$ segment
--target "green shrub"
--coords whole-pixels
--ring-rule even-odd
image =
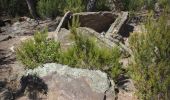
[[[144,7],[149,10],[154,10],[155,2],[156,4],[157,0],[123,0],[122,2],[124,6],[124,9],[130,11],[136,11],[140,10]]]
[[[58,15],[63,14],[67,11],[70,11],[75,13],[77,12],[81,12],[86,11],[86,9],[87,1],[85,0],[38,0],[37,7],[37,11],[41,17],[45,18],[48,17],[56,17]],[[99,0],[98,2],[97,0],[96,6],[96,10],[98,11],[105,10],[109,10],[108,4],[108,0],[104,1],[106,0]]]
[[[64,0],[39,0],[37,3],[37,11],[40,16],[44,18],[48,17],[52,18],[57,16],[58,15],[63,12],[64,6],[64,2],[65,4]]]
[[[159,2],[160,6],[166,10],[166,11],[170,12],[170,0],[159,0]]]
[[[110,0],[97,0],[96,5],[96,10],[99,11],[109,11],[110,10],[109,6],[109,2],[108,1]]]
[[[81,12],[86,11],[86,7],[88,2],[87,1],[89,0],[85,1],[87,0],[66,0],[66,4],[65,11],[70,10],[68,11],[77,12]],[[101,11],[110,10],[108,4],[108,0],[97,0],[96,5],[96,11]]]
[[[170,84],[170,61],[169,63],[170,57],[170,28],[167,24],[167,15],[162,16],[159,20],[155,20],[151,17],[147,22],[146,27],[146,31],[142,33],[133,33],[132,37],[130,39],[130,45],[133,52],[134,57],[130,65],[130,74],[133,79],[134,79],[136,87],[138,90],[138,92],[140,99],[145,100],[168,100],[167,93],[169,92]]]
[[[136,11],[140,9],[144,4],[144,0],[123,0],[122,2],[125,10],[135,11],[134,10]]]
[[[33,69],[38,66],[45,63],[52,62],[57,62],[60,60],[58,59],[60,55],[59,56],[60,48],[60,44],[56,42],[53,40],[47,40],[47,32],[45,31],[43,32],[36,32],[34,36],[34,39],[30,39],[26,41],[21,44],[20,48],[18,48],[16,54],[17,52],[17,58],[29,69]]]
[[[84,0],[66,0],[65,11],[78,12],[79,12],[85,11],[86,5],[85,7],[85,2],[82,1]]]
[[[67,11],[78,12],[85,11],[85,5],[83,1],[84,0],[39,0],[37,5],[37,9],[40,16],[44,18],[48,17],[52,18],[58,16],[56,15],[65,14],[63,13]]]
[[[71,32],[73,35],[75,42],[75,44],[68,49],[64,51],[61,50],[60,46],[61,45],[53,40],[47,40],[47,36],[46,32],[38,32],[34,35],[34,39],[31,39],[24,42],[22,44],[18,49],[17,52],[17,58],[29,69],[33,69],[37,67],[42,64],[51,62],[63,64],[78,68],[98,69],[102,70],[106,67],[108,68],[110,76],[115,79],[122,73],[121,65],[119,62],[121,55],[121,53],[118,48],[110,49],[101,47],[93,37],[90,37],[82,33],[76,29],[80,25],[78,21],[78,18],[73,18],[72,25],[70,25]]]

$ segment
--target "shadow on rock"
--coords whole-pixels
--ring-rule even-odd
[[[15,93],[14,94],[15,99],[16,99],[23,96],[26,90],[26,93],[28,93],[28,98],[31,100],[39,100],[42,98],[39,98],[39,93],[45,95],[47,95],[48,89],[47,83],[46,85],[45,82],[41,79],[35,75],[30,75],[26,76],[23,76],[20,81],[20,85],[21,85],[20,89]]]

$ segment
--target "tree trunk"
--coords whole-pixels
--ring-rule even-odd
[[[34,19],[37,19],[38,17],[36,10],[36,0],[26,0],[30,13]]]

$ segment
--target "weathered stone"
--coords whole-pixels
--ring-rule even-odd
[[[47,85],[48,87],[48,93],[46,97],[44,94],[43,99],[46,100],[114,100],[115,98],[114,88],[114,84],[112,81],[112,84],[108,78],[107,79],[107,74],[102,72],[98,70],[94,70],[80,69],[72,68],[58,64],[51,63],[49,64],[44,64],[42,68],[41,66],[33,70],[29,70],[28,69],[27,74],[35,74],[42,78]],[[26,100],[27,97],[25,96],[19,99],[20,100]],[[110,87],[110,85],[111,83],[112,87]]]
[[[76,13],[72,15],[71,12],[67,12],[62,19],[59,25],[56,30],[57,34],[60,30],[60,28],[68,28],[68,22],[72,21],[71,20],[71,18],[75,17],[73,16],[78,16],[79,18],[80,26],[82,27],[86,27],[91,28],[98,32],[100,32],[107,31],[111,24],[114,22],[118,15],[111,12],[104,11],[106,12],[86,12]]]
[[[43,30],[47,28],[48,28],[49,31],[54,31],[56,28],[59,22],[58,19],[54,20],[51,20],[39,21],[39,26],[37,23],[34,19],[29,18],[25,17],[23,17],[19,19],[20,20],[11,25],[7,25],[3,27],[1,27],[2,34],[15,35],[15,36],[18,35],[31,35],[38,30]]]
[[[128,92],[121,90],[119,90],[119,92],[117,96],[118,99],[116,100],[139,100],[135,94],[134,92]]]
[[[111,12],[84,12],[80,13],[76,13],[71,16],[77,16],[79,17],[80,27],[86,27],[83,30],[88,31],[89,31],[88,33],[92,34],[101,41],[107,44],[111,48],[115,46],[115,44],[120,45],[123,49],[128,50],[124,45],[120,43],[121,41],[118,39],[114,38],[113,34],[114,35],[117,35],[125,25],[125,23],[128,17],[128,12],[117,13],[115,14]],[[63,22],[65,20],[70,21],[66,16],[68,17],[69,11],[68,14],[67,12],[63,18],[63,21],[62,20],[59,27],[58,25],[56,37],[61,36],[57,33],[61,33],[59,31],[65,22]],[[82,29],[80,30],[82,31]],[[101,32],[103,33],[100,33]]]
[[[75,16],[79,16],[79,21],[81,25],[79,26],[84,27],[86,27],[91,28],[98,32],[104,32],[102,31],[106,32],[110,26],[115,20],[117,18],[117,14],[115,14],[111,12],[83,12],[81,13],[76,13],[72,15]]]
[[[122,12],[111,26],[108,31],[107,31],[105,36],[108,37],[114,37],[112,36],[119,33],[121,28],[123,27],[125,23],[128,18],[128,12]]]
[[[3,35],[1,36],[0,37],[0,42],[3,41],[4,41],[8,40],[12,38],[12,36],[8,35]]]
[[[105,44],[101,44],[107,46],[105,47],[110,47],[111,48],[115,46],[115,45],[114,41],[110,40],[110,39],[105,37],[104,34],[106,33],[101,34],[92,29],[86,27],[82,27],[78,28],[78,29],[85,34],[89,35],[90,36],[91,35],[97,38],[97,40]]]
[[[59,32],[61,28],[66,27],[66,23],[68,26],[68,23],[71,18],[72,13],[70,11],[66,13],[65,14],[59,24],[56,30],[55,31],[57,34]]]

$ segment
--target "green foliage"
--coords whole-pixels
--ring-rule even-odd
[[[85,11],[86,5],[85,7],[85,2],[82,1],[84,0],[66,0],[66,1],[65,5],[66,3],[65,7],[65,11],[78,12],[80,12]]]
[[[82,33],[76,33],[77,36],[75,36],[75,44],[65,52],[63,54],[62,64],[65,64],[73,67],[93,69],[98,69],[103,70],[104,68],[108,68],[111,70],[110,75],[112,78],[117,79],[120,74],[121,72],[122,74],[121,66],[119,62],[121,55],[121,54],[118,48],[111,49],[107,48],[103,48],[99,46],[100,45],[96,43],[98,42],[93,38],[92,37],[90,38]]]
[[[2,9],[2,11],[3,11],[9,15],[10,16],[14,16],[27,14],[28,10],[27,5],[25,0],[0,0],[0,9]]]
[[[37,6],[37,10],[40,16],[44,18],[48,17],[52,18],[57,16],[58,15],[62,14],[66,11],[78,12],[85,11],[85,6],[83,0],[39,0]]]
[[[17,57],[27,68],[32,69],[33,69],[44,63],[54,62],[71,66],[72,67],[80,68],[97,69],[103,70],[105,68],[109,68],[109,73],[112,78],[116,79],[122,72],[121,68],[121,64],[119,62],[121,55],[121,53],[117,47],[113,49],[105,48],[101,47],[93,37],[90,37],[84,34],[76,29],[80,25],[78,21],[78,18],[73,18],[72,23],[70,26],[70,30],[73,35],[75,42],[75,44],[65,51],[61,51],[60,44],[56,42],[53,40],[47,40],[47,36],[46,32],[37,32],[34,36],[34,40],[32,39],[26,41],[22,43],[22,45],[18,48],[17,53]]]
[[[20,48],[17,49],[17,58],[29,69],[33,69],[38,66],[45,63],[50,62],[57,62],[60,60],[58,59],[60,55],[59,56],[60,49],[59,51],[60,46],[61,45],[53,40],[47,40],[47,32],[45,31],[43,32],[36,32],[34,36],[34,39],[30,39],[26,41],[21,44]]]
[[[170,0],[159,0],[159,3],[161,7],[165,9],[165,11],[170,11]]]
[[[158,3],[159,1],[160,5],[166,7],[164,6],[169,6],[170,5],[170,1],[168,0],[159,0]]]
[[[41,17],[45,18],[48,17],[55,17],[60,14],[64,14],[66,11],[70,11],[75,13],[77,12],[81,12],[86,11],[86,9],[87,1],[85,0],[38,0],[37,9],[37,11]],[[98,11],[105,10],[109,10],[108,4],[108,0],[99,0],[98,2],[97,0],[96,9]]]
[[[96,5],[96,10],[99,11],[109,11],[110,10],[109,7],[109,2],[108,1],[110,0],[97,0]]]
[[[170,82],[170,61],[169,63],[170,57],[170,28],[167,24],[167,15],[163,15],[159,20],[154,20],[151,16],[147,22],[146,27],[146,31],[142,33],[133,33],[132,37],[130,38],[130,42],[131,48],[133,52],[134,57],[130,66],[130,72],[131,77],[135,80],[136,86],[138,90],[139,97],[144,100],[168,100],[167,93],[169,92]]]
[[[123,0],[122,2],[125,10],[136,10],[140,8],[143,4],[143,0]]]
[[[146,8],[150,10],[150,9],[154,9],[154,6],[156,2],[156,0],[123,0],[123,4],[125,8],[125,10],[134,11],[142,10],[140,9],[145,6]]]
[[[37,3],[37,11],[41,17],[51,17],[49,18],[55,17],[61,13],[62,13],[62,11],[64,8],[64,0],[39,0]]]
[[[75,67],[87,68],[92,69],[98,69],[102,70],[105,68],[109,68],[111,71],[109,73],[112,78],[116,79],[122,72],[121,66],[119,62],[121,55],[121,53],[117,47],[113,48],[115,49],[104,48],[100,46],[97,42],[96,38],[90,37],[84,34],[77,30],[77,27],[79,27],[79,17],[73,17],[71,26],[70,24],[69,26],[70,30],[74,37],[75,43],[68,51],[64,52],[64,56],[65,58],[63,63]]]
[[[125,10],[132,11],[138,11],[145,7],[145,9],[150,10],[154,10],[155,3],[159,2],[158,3],[163,7],[161,8],[165,8],[170,7],[170,1],[168,0],[123,0],[122,2]]]

